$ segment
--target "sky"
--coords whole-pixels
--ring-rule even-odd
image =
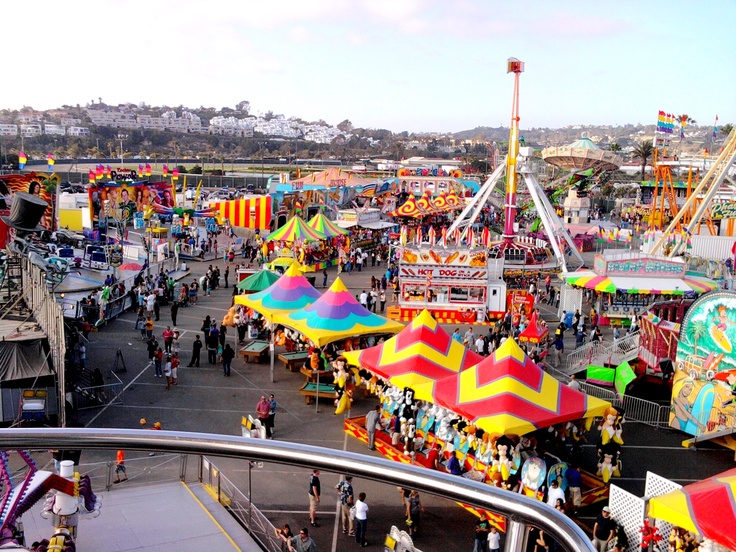
[[[506,73],[506,60],[513,56],[526,63],[520,84],[521,128],[591,125],[655,124],[658,110],[691,116],[700,124],[736,122],[736,0],[616,0],[524,0],[520,2],[489,0],[160,0],[67,0],[4,3],[2,34],[6,71],[0,98],[0,108],[19,109],[24,106],[43,109],[102,101],[111,105],[126,102],[173,106],[231,108],[244,99],[250,102],[252,114],[271,112],[312,121],[322,119],[334,126],[348,118],[356,127],[389,129],[394,132],[455,132],[482,126],[498,127],[510,124],[514,76]],[[9,78],[13,72],[25,77],[21,79]]]

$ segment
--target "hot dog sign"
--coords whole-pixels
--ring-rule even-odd
[[[402,259],[402,265],[447,265],[454,268],[459,267],[487,267],[487,253],[483,251],[432,249],[407,249],[403,250]]]

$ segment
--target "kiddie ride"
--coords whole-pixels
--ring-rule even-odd
[[[76,550],[75,540],[80,516],[97,517],[100,513],[101,499],[92,492],[89,476],[74,472],[74,463],[69,460],[61,462],[59,475],[38,469],[28,453],[24,451],[16,451],[28,468],[19,481],[12,481],[8,452],[0,451],[0,475],[4,488],[0,510],[0,549],[31,552],[45,552],[55,550],[72,552]],[[23,528],[20,517],[45,496],[46,500],[40,517],[51,520],[54,527],[53,537],[26,545]]]

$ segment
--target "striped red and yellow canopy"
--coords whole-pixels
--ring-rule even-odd
[[[731,550],[736,550],[736,469],[732,469],[720,474],[686,486],[678,490],[653,498],[649,502],[649,516],[666,521],[687,530],[696,532]]]
[[[440,325],[427,310],[423,310],[401,332],[379,345],[368,349],[343,353],[350,365],[365,368],[376,375],[387,380],[393,385],[400,388],[411,387],[415,392],[415,397],[419,400],[432,401],[435,386],[437,382],[481,361],[483,357],[469,350],[445,332]]]
[[[435,386],[434,401],[488,432],[523,435],[538,429],[568,421],[602,415],[610,403],[585,394],[563,384],[537,366],[512,339],[507,339],[494,353],[476,365],[464,370],[454,377],[445,378]]]

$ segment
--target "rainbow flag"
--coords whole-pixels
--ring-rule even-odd
[[[174,168],[172,172],[172,181],[174,181],[178,180],[179,174],[179,170],[176,168]]]
[[[19,170],[23,170],[27,162],[27,157],[24,151],[19,151],[18,156],[18,162]]]
[[[94,170],[90,169],[88,174],[89,182],[90,184],[94,184],[96,179],[96,175]]]
[[[112,177],[112,169],[110,165],[107,165],[105,169],[105,174],[109,181]]]
[[[162,171],[163,177],[167,177],[168,175],[168,170],[169,170],[167,165],[165,163],[162,168]]]
[[[718,115],[716,115],[714,124],[713,129],[712,136],[713,140],[715,140],[717,136],[718,131],[717,127],[719,118],[718,119]]]
[[[49,153],[47,156],[47,160],[48,168],[49,171],[53,171],[54,166],[55,162],[55,158],[54,158],[53,154]]]
[[[145,166],[145,175],[146,177],[150,177],[151,175],[151,165],[147,163]]]

